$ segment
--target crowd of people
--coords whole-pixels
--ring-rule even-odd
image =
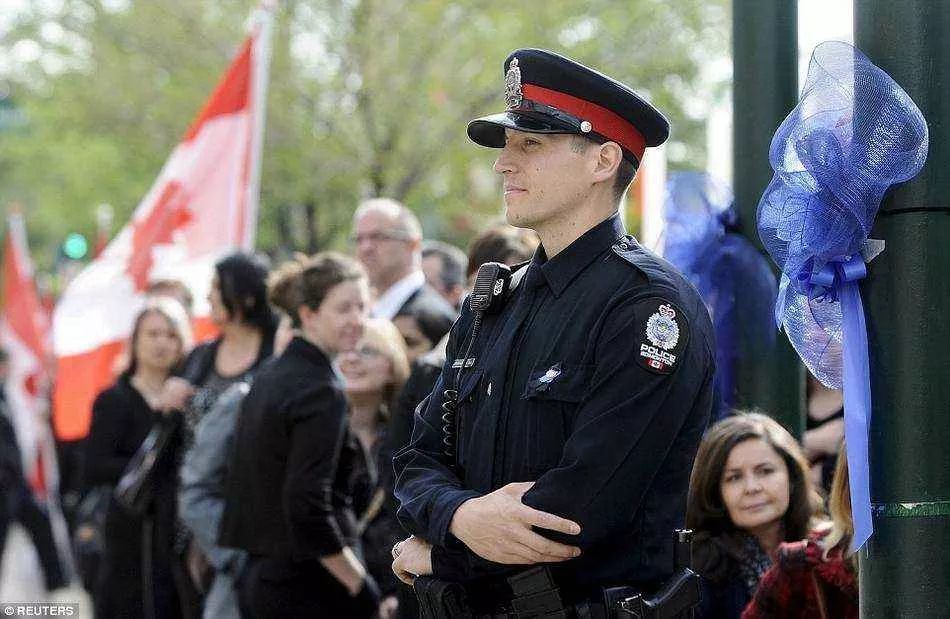
[[[91,429],[83,447],[83,489],[99,503],[102,546],[95,561],[80,561],[81,578],[92,594],[96,617],[255,617],[287,612],[296,617],[314,614],[307,605],[316,587],[326,605],[325,616],[412,617],[415,599],[392,573],[390,548],[405,535],[394,514],[392,455],[409,440],[415,406],[431,390],[445,356],[445,339],[478,265],[489,260],[512,264],[529,259],[538,244],[532,233],[501,224],[490,226],[472,244],[469,254],[442,242],[423,242],[420,225],[409,209],[392,200],[370,200],[354,214],[354,257],[331,252],[296,257],[271,269],[263,258],[238,252],[217,262],[208,300],[217,338],[193,345],[187,289],[166,280],[150,287],[148,300],[136,318],[127,350],[121,355],[115,382],[95,399]],[[128,500],[122,494],[131,483],[145,499]]]
[[[351,254],[323,252],[271,266],[259,256],[237,253],[217,262],[208,301],[218,336],[194,345],[187,289],[175,282],[156,282],[137,317],[113,384],[98,395],[84,448],[83,485],[90,512],[75,532],[79,564],[98,617],[381,617],[454,616],[446,608],[465,608],[489,616],[540,617],[542,607],[575,616],[612,616],[613,602],[599,597],[610,590],[656,590],[672,572],[672,530],[684,524],[694,532],[692,568],[701,576],[698,618],[857,617],[857,574],[849,546],[852,536],[846,459],[842,454],[840,394],[809,385],[809,426],[801,444],[770,416],[736,410],[707,427],[716,399],[711,322],[700,295],[675,270],[626,236],[616,208],[647,146],[660,145],[670,132],[666,118],[627,88],[573,61],[542,50],[517,50],[505,63],[508,112],[472,121],[468,135],[481,145],[502,149],[494,168],[504,176],[509,222],[485,229],[465,252],[444,243],[424,240],[419,220],[404,205],[389,199],[370,199],[354,211]],[[4,458],[0,535],[12,508],[34,515],[16,459]],[[500,270],[465,304],[481,264],[520,265],[514,274]],[[422,577],[444,585],[435,597],[404,586]],[[599,136],[573,113],[591,115],[607,133]],[[451,585],[462,585],[468,597],[457,607]],[[505,305],[486,318],[495,296]]]
[[[193,346],[187,302],[176,285],[155,286],[136,319],[122,368],[113,384],[96,398],[91,429],[85,443],[84,487],[87,493],[104,497],[100,560],[81,566],[98,617],[220,617],[309,616],[315,589],[327,616],[414,617],[418,611],[410,588],[401,585],[391,569],[390,547],[407,536],[396,517],[392,455],[409,441],[415,408],[431,392],[445,360],[445,339],[479,264],[492,261],[513,264],[530,259],[538,244],[530,233],[502,224],[491,226],[473,242],[467,255],[443,243],[424,243],[415,216],[398,202],[374,200],[359,208],[354,221],[356,258],[330,252],[298,257],[270,270],[260,257],[235,253],[217,263],[209,300],[218,337]],[[856,616],[857,591],[854,560],[846,556],[851,530],[846,461],[839,453],[827,505],[821,472],[827,443],[840,452],[840,434],[806,451],[781,425],[761,413],[736,413],[711,426],[704,435],[692,471],[685,525],[695,532],[694,567],[704,578],[699,617]],[[151,469],[143,473],[137,458],[147,437],[161,427],[175,428]],[[149,485],[146,502],[135,510],[115,494],[122,478],[139,473]],[[833,419],[834,398],[813,387],[812,406]],[[63,580],[53,573],[50,588]],[[11,463],[4,475],[17,475]]]

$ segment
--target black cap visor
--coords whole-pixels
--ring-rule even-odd
[[[476,119],[470,122],[467,129],[468,136],[474,142],[483,146],[495,148],[503,148],[505,144],[505,129],[511,129],[531,133],[561,134],[566,133],[578,133],[579,129],[577,125],[565,120],[552,117],[547,115],[537,116],[524,112],[509,111]]]

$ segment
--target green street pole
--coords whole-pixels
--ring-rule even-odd
[[[883,203],[871,236],[886,241],[886,250],[869,265],[869,276],[861,285],[867,315],[872,388],[872,414],[870,434],[871,498],[875,507],[874,534],[859,556],[861,617],[950,617],[950,319],[946,318],[950,299],[950,207],[950,100],[946,95],[950,80],[950,4],[931,0],[859,0],[855,2],[856,45],[905,89],[921,110],[929,126],[929,157],[919,177],[894,191]]]
[[[771,136],[797,102],[798,49],[797,32],[797,2],[793,0],[734,0],[733,5],[733,163],[736,206],[739,212],[743,234],[763,251],[756,229],[755,215],[759,200],[773,175],[768,159]],[[738,408],[758,408],[776,419],[798,438],[804,432],[805,404],[803,368],[784,334],[777,334],[773,343],[754,340],[748,331],[739,328],[740,359],[736,372]],[[737,300],[741,307],[763,312],[742,299],[740,290]]]

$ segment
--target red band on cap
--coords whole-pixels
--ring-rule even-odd
[[[549,106],[570,114],[584,121],[590,121],[593,131],[621,145],[635,155],[639,162],[645,150],[645,140],[641,133],[628,121],[611,111],[594,103],[567,94],[524,82],[521,87],[524,98]]]

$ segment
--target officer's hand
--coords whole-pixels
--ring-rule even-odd
[[[478,555],[487,560],[504,564],[531,564],[564,561],[581,555],[579,548],[552,541],[532,531],[533,526],[572,535],[580,534],[581,528],[577,523],[546,512],[539,511],[522,503],[521,497],[533,486],[534,481],[509,484],[487,495],[466,501],[456,511],[450,525],[450,532]]]
[[[397,544],[393,549],[394,560],[392,566],[393,571],[402,582],[411,586],[416,576],[432,575],[431,544],[417,536],[412,536]]]

